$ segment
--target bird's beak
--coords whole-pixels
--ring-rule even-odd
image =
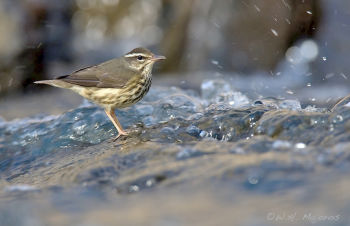
[[[150,60],[155,61],[164,60],[167,58],[165,56],[157,55],[153,55],[152,59]]]

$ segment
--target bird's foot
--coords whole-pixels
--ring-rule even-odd
[[[113,139],[113,142],[116,142],[120,137],[124,136],[128,136],[130,134],[124,131],[121,132],[119,132],[116,138]]]

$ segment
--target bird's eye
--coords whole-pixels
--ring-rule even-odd
[[[142,59],[143,61],[143,56],[140,55],[136,58],[141,61]]]

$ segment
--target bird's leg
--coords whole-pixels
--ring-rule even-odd
[[[114,140],[115,141],[121,136],[125,136],[129,134],[127,132],[123,130],[122,126],[118,120],[113,109],[105,109],[105,112],[114,125],[118,131],[118,135],[117,136]]]

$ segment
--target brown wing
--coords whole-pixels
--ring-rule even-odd
[[[112,88],[123,88],[127,83],[130,79],[138,75],[133,71],[129,70],[121,63],[119,59],[113,59],[115,60],[108,61],[99,65],[85,68],[76,71],[69,75],[63,76],[56,78],[56,79],[65,81],[69,83],[86,87]]]

